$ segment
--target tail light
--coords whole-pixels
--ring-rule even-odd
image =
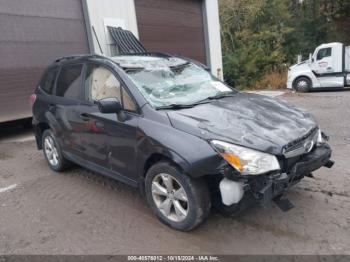
[[[32,108],[36,100],[37,96],[35,94],[31,94],[33,95],[30,95],[29,99],[29,103]]]

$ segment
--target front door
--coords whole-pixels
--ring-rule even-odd
[[[97,165],[112,172],[118,178],[124,180],[124,182],[130,182],[127,180],[137,180],[136,169],[136,157],[137,131],[139,115],[136,112],[136,104],[113,71],[102,65],[92,63],[87,65],[84,84],[85,96],[85,102],[79,107],[80,113],[85,119],[85,127],[81,133],[81,143],[85,160],[89,161],[92,165]],[[120,100],[123,106],[123,117],[118,117],[117,114],[104,114],[99,111],[95,103],[99,100],[112,97]]]
[[[318,75],[330,74],[334,72],[333,63],[332,52],[332,48],[330,47],[326,47],[328,48],[322,48],[317,51],[317,54],[313,63],[312,68],[314,72]]]

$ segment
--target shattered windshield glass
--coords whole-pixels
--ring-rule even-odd
[[[145,97],[154,107],[158,108],[170,106],[181,106],[192,105],[210,97],[219,96],[226,93],[233,93],[233,90],[221,82],[212,77],[210,73],[198,66],[192,63],[189,63],[183,60],[174,61],[172,63],[166,62],[162,62],[158,60],[158,61],[151,63],[143,63],[142,65],[131,67],[125,69],[128,75]]]

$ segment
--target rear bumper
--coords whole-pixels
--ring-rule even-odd
[[[257,187],[252,192],[256,199],[262,202],[262,204],[266,204],[275,198],[280,196],[291,187],[296,184],[302,179],[306,176],[311,176],[311,172],[312,172],[324,166],[331,168],[334,162],[330,160],[332,152],[330,146],[326,144],[316,148],[315,150],[310,153],[306,155],[298,162],[294,165],[289,173],[285,173],[266,176],[259,184],[263,186]]]

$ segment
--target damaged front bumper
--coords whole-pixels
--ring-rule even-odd
[[[285,172],[274,173],[266,175],[252,176],[239,180],[227,177],[221,180],[219,186],[221,194],[221,202],[225,211],[232,210],[227,212],[235,213],[239,210],[243,210],[257,202],[265,206],[269,205],[273,200],[283,211],[287,211],[294,206],[285,197],[281,198],[287,190],[299,182],[305,177],[312,177],[312,172],[324,166],[330,168],[333,166],[334,162],[330,160],[332,152],[330,146],[326,144],[322,144],[309,153],[300,157],[296,162],[288,168],[281,169],[285,171]]]
[[[297,183],[306,176],[308,177],[312,177],[312,172],[324,166],[330,168],[333,166],[334,162],[330,160],[332,151],[329,145],[324,144],[317,147],[311,152],[304,156],[290,169],[288,173],[282,173],[269,175],[265,176],[259,181],[255,181],[251,183],[250,189],[255,199],[259,200],[263,205],[265,205],[275,199],[279,200],[284,192]]]

